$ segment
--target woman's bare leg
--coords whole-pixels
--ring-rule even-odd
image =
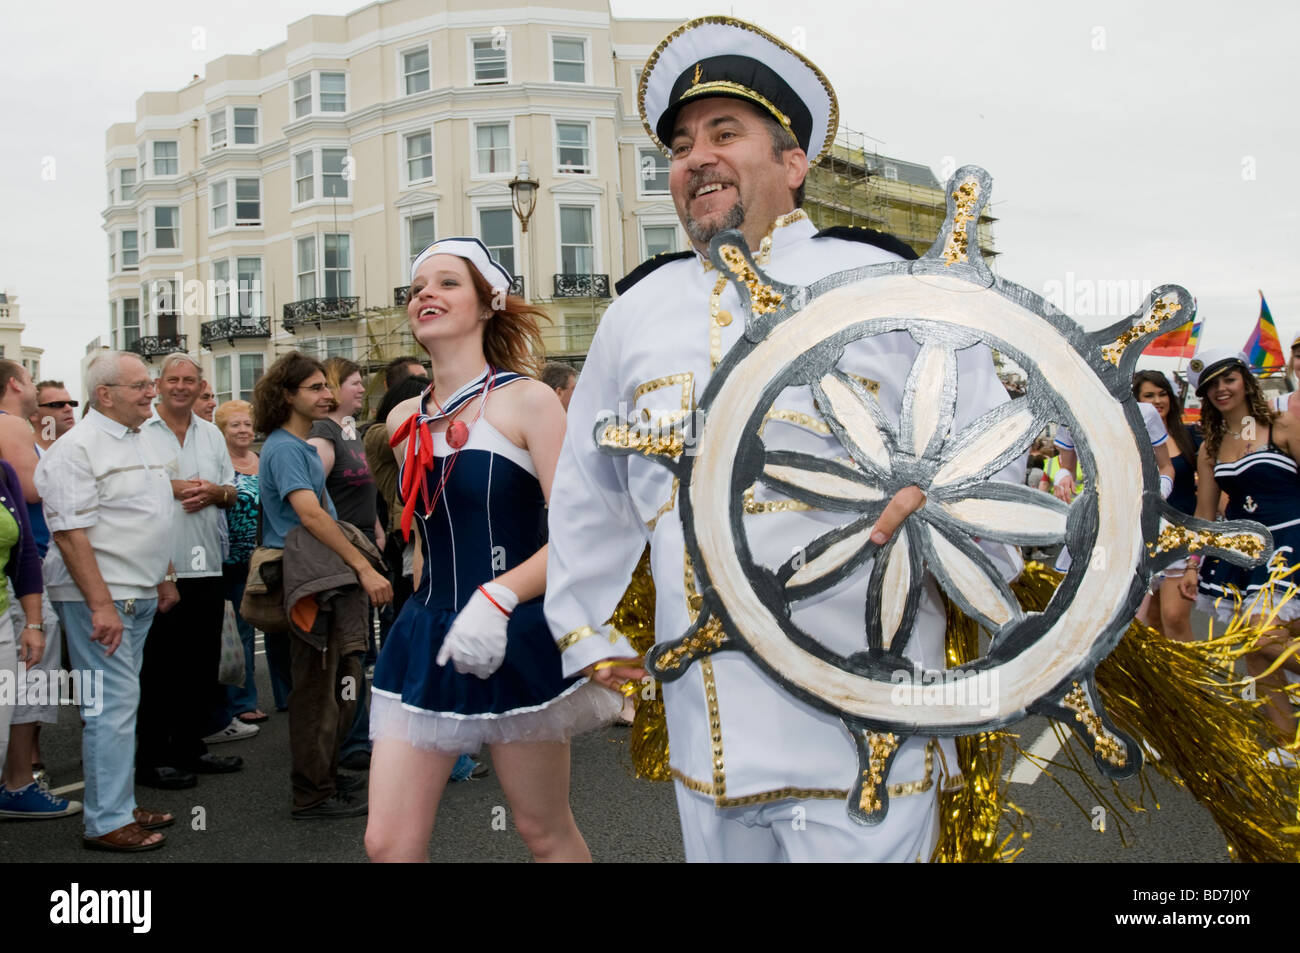
[[[1261,639],[1259,650],[1244,657],[1247,673],[1256,679],[1256,693],[1267,701],[1260,711],[1273,726],[1282,744],[1289,744],[1295,740],[1297,721],[1285,689],[1287,681],[1282,667],[1266,677],[1259,677],[1294,639],[1289,627],[1277,632],[1270,633]],[[1259,625],[1263,620],[1257,616],[1251,619],[1253,625]]]
[[[569,804],[570,782],[570,750],[567,742],[523,742],[491,746],[492,761],[502,788],[510,805],[515,825],[534,858],[537,862],[591,862],[590,852],[576,825]]]
[[[374,741],[369,780],[369,813],[365,839],[367,854],[374,862],[426,862],[438,804],[458,755],[418,749],[403,741],[392,739]]]
[[[1153,598],[1153,603],[1158,603],[1158,612],[1161,623],[1161,631],[1167,638],[1183,642],[1192,642],[1194,638],[1190,623],[1190,613],[1195,601],[1184,598],[1179,589],[1179,581],[1175,579],[1163,579],[1157,598]]]

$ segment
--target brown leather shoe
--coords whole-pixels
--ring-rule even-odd
[[[136,852],[161,848],[165,842],[165,836],[146,830],[137,823],[133,822],[97,838],[83,837],[83,845],[86,849],[119,852]],[[158,836],[158,841],[151,843],[145,842],[152,836]]]
[[[175,822],[175,816],[168,812],[153,812],[138,807],[132,812],[136,823],[141,827],[147,830],[154,830],[169,826]]]

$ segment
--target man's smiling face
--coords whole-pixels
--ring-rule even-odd
[[[807,157],[798,147],[777,154],[764,114],[746,101],[714,97],[691,102],[678,112],[670,145],[672,160],[669,178],[671,192],[679,217],[693,242],[701,248],[725,228],[740,228],[751,246],[755,246],[777,217],[794,209],[793,193],[807,172]]]

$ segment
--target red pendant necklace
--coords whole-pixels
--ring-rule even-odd
[[[472,401],[466,401],[450,415],[452,419],[445,434],[446,442],[453,451],[445,461],[434,494],[428,504],[426,512],[431,514],[444,491],[461,448],[466,444],[469,434],[469,425],[453,418]],[[487,398],[494,385],[496,369],[492,367],[480,394],[480,406],[474,420],[475,424],[481,418],[484,412]],[[430,388],[429,393],[440,415],[447,416]]]

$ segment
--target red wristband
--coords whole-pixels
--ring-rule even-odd
[[[511,618],[511,612],[507,611],[480,585],[478,589],[491,604],[504,614],[507,618]]]

